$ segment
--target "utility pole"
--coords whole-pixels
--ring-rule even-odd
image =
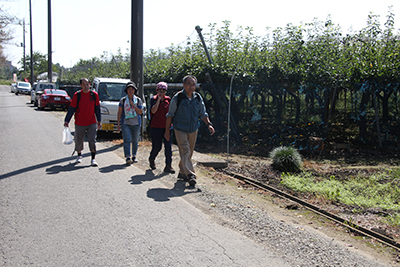
[[[26,60],[25,45],[26,44],[25,41],[25,17],[23,20],[23,57],[24,73],[26,70]]]
[[[18,20],[18,23],[14,25],[17,25],[22,26],[23,30],[23,42],[19,44],[16,43],[15,45],[18,47],[22,47],[23,49],[23,65],[24,73],[26,70],[26,53],[25,46],[26,48],[25,35],[26,32],[25,27],[25,19],[24,17],[22,21]]]
[[[199,27],[201,26],[196,26],[195,29],[197,31],[201,41],[204,49],[208,58],[210,65],[214,65],[213,64],[211,57],[209,53],[203,37],[202,32],[201,34],[202,28]]]
[[[33,65],[33,45],[32,28],[32,15],[31,4],[31,0],[29,0],[29,4],[30,20],[30,58],[31,56],[30,63],[30,67],[31,77],[30,81],[32,85],[32,87],[34,82]]]
[[[48,81],[51,82],[52,82],[52,43],[52,37],[51,32],[52,34],[51,27],[51,0],[48,0]]]
[[[143,98],[143,0],[132,0],[131,28],[131,66],[130,79],[136,83],[139,91],[139,96]]]
[[[131,81],[135,82],[138,88],[139,96],[144,102],[143,79],[144,75],[143,74],[143,0],[132,0],[131,23],[131,68],[130,77]],[[142,124],[141,134],[143,137],[143,132],[146,126],[143,122]]]

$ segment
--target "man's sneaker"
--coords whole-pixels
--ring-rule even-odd
[[[82,162],[82,156],[78,156],[75,163],[77,164]]]
[[[192,174],[189,174],[188,177],[188,182],[190,186],[195,186],[196,182],[196,176]]]
[[[98,164],[95,159],[92,159],[91,162],[91,166],[95,166],[94,167],[98,166]]]
[[[132,159],[134,163],[137,163],[138,161],[139,160],[135,157],[132,158]]]
[[[126,160],[126,164],[129,165],[133,163],[133,160],[129,157],[127,157]]]
[[[149,158],[149,163],[150,167],[152,170],[156,169],[155,161],[150,159]]]
[[[171,164],[167,164],[164,169],[164,172],[169,173],[170,173],[174,174],[175,172],[176,171],[172,168]]]

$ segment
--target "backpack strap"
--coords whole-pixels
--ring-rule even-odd
[[[80,90],[76,93],[77,95],[77,100],[76,109],[78,109],[79,104],[81,97],[81,90]]]
[[[77,93],[77,102],[76,109],[78,109],[79,104],[81,97],[81,91],[80,89]],[[96,97],[93,91],[91,90],[90,89],[90,94],[94,101],[94,107],[96,107]]]
[[[178,97],[177,107],[176,109],[177,111],[181,102],[184,98],[185,97],[183,93],[181,92],[183,91],[180,91],[176,94],[178,94],[177,99]],[[200,98],[199,97],[195,97],[196,100],[197,98],[197,101],[200,101]]]

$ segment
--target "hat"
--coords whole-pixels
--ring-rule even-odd
[[[127,95],[127,88],[129,87],[133,87],[135,89],[135,93],[136,93],[138,89],[137,88],[134,82],[128,82],[126,85],[126,87],[124,91]]]
[[[168,87],[167,83],[163,82],[159,82],[157,85],[156,90],[161,89],[167,90],[168,88]]]

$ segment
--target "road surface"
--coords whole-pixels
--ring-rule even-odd
[[[199,210],[178,196],[166,201],[154,201],[165,198],[165,190],[153,190],[163,188],[163,184],[154,179],[146,179],[146,173],[133,166],[127,167],[123,159],[113,153],[113,147],[107,148],[98,143],[98,153],[96,157],[99,167],[90,167],[90,155],[86,141],[83,153],[84,158],[82,164],[74,165],[75,156],[71,156],[73,145],[62,145],[63,118],[47,111],[41,111],[31,105],[29,96],[11,94],[8,86],[0,86],[0,156],[1,160],[0,181],[0,266],[20,266],[24,265],[43,266],[248,266],[289,266],[284,257],[274,255],[265,247],[237,233],[214,222]],[[142,183],[131,183],[136,178],[141,178]]]

